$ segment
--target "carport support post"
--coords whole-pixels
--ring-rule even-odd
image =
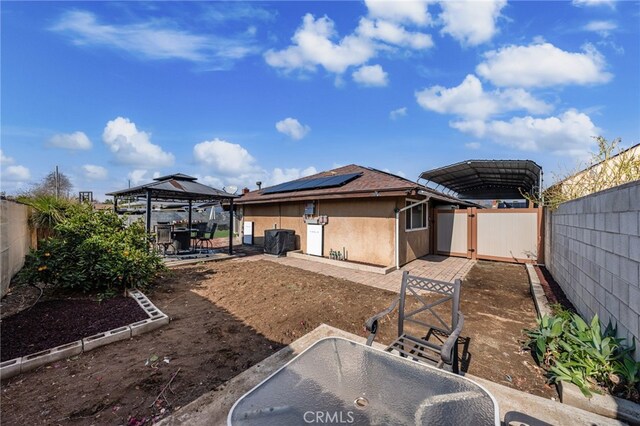
[[[228,254],[231,255],[233,254],[233,248],[234,218],[234,208],[233,197],[228,200],[230,201],[229,218],[229,241]]]
[[[188,220],[189,243],[189,248],[191,251],[192,245],[191,233],[192,225],[192,200],[189,200]]]
[[[150,234],[151,232],[151,192],[148,188],[146,191],[147,198],[146,209],[146,225],[147,233]]]

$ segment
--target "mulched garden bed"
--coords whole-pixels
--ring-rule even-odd
[[[543,266],[534,266],[544,292],[550,305],[559,304],[569,311],[576,312],[575,308],[559,285],[548,270]]]
[[[99,302],[88,298],[41,301],[31,308],[2,319],[0,324],[1,338],[1,361],[9,360],[18,357],[27,355],[71,342],[148,318],[146,312],[140,308],[137,302],[129,297],[119,296]]]

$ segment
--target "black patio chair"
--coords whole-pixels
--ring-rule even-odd
[[[388,308],[368,319],[365,325],[370,334],[365,344],[371,346],[378,330],[378,320],[389,314],[398,306],[398,337],[385,350],[389,352],[396,352],[405,357],[435,365],[439,368],[443,368],[445,364],[450,365],[453,372],[459,374],[458,353],[458,340],[464,324],[464,316],[459,310],[461,280],[457,279],[453,283],[412,276],[405,271],[403,275],[400,293]],[[433,308],[444,304],[451,301],[451,322],[445,321]],[[405,322],[410,322],[426,329],[424,336],[416,336],[405,332]],[[405,312],[407,291],[422,305],[409,312]],[[433,324],[417,318],[419,314],[436,320],[438,324]],[[435,293],[436,300],[430,295],[428,301],[425,297],[427,293]]]
[[[217,227],[217,223],[212,222],[204,225],[206,225],[205,229],[201,234],[199,229],[198,232],[198,244],[202,250],[205,244],[207,245],[208,249],[212,248],[212,244],[211,241],[214,237]]]
[[[156,245],[159,249],[161,245],[163,249],[163,255],[166,255],[168,247],[171,246],[173,249],[173,253],[177,252],[172,237],[172,225],[164,224],[157,224],[156,227]]]

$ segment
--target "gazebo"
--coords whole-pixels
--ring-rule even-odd
[[[188,201],[188,229],[192,228],[192,212],[193,202],[221,202],[228,201],[230,210],[229,221],[229,254],[233,254],[233,236],[234,232],[233,219],[234,199],[239,196],[196,182],[197,178],[180,173],[155,178],[153,182],[143,185],[112,192],[105,195],[114,196],[114,210],[117,210],[119,198],[129,198],[146,199],[146,222],[147,232],[151,232],[152,201]]]

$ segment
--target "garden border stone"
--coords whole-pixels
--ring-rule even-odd
[[[530,289],[534,302],[539,319],[540,318],[545,315],[551,315],[552,313],[548,300],[541,285],[539,278],[535,270],[534,266],[530,264],[526,264],[526,269],[528,274],[530,285]]]
[[[25,372],[36,368],[43,365],[79,354],[83,352],[82,340],[79,340],[69,343],[28,355],[22,357],[21,367],[20,372]]]
[[[22,357],[11,359],[0,363],[0,380],[11,377],[20,373],[21,369]]]
[[[610,395],[601,395],[595,394],[590,398],[586,398],[577,386],[572,383],[560,381],[558,385],[560,399],[562,403],[587,411],[607,417],[621,420],[634,425],[640,425],[640,404]]]
[[[141,291],[135,290],[127,290],[127,295],[134,299],[150,318],[91,336],[66,344],[2,362],[0,366],[0,381],[49,363],[77,355],[114,342],[127,339],[153,330],[169,323],[171,319],[154,305]]]
[[[82,339],[83,345],[83,351],[86,352],[113,342],[124,340],[131,338],[132,334],[131,329],[129,325],[110,330],[109,331],[93,335]]]
[[[170,321],[169,317],[154,305],[143,293],[138,290],[129,290],[128,293],[148,315],[149,319],[136,322],[129,325],[131,329],[131,335],[134,336],[145,333],[160,327],[169,323]]]

